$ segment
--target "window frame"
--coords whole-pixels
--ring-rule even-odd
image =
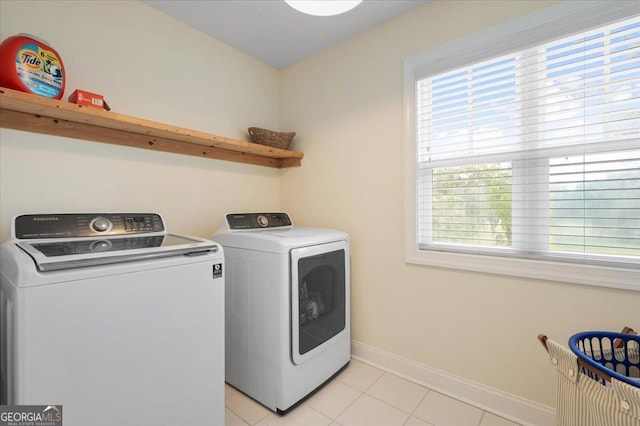
[[[416,146],[417,129],[415,120],[416,82],[422,78],[540,45],[554,39],[565,37],[628,18],[640,12],[640,6],[636,2],[604,1],[579,1],[569,0],[523,17],[515,19],[488,29],[405,58],[404,63],[405,139],[405,223],[404,254],[406,263],[502,275],[513,276],[613,288],[640,291],[640,269],[616,267],[585,263],[572,263],[493,256],[482,253],[481,249],[471,248],[471,252],[444,252],[436,246],[429,249],[420,248],[418,241],[417,210],[418,195],[417,190],[418,169]]]

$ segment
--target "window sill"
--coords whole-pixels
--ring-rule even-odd
[[[618,268],[590,265],[531,260],[523,259],[499,258],[481,255],[453,253],[449,253],[411,248],[407,248],[405,252],[405,262],[409,263],[448,269],[469,271],[519,277],[611,288],[640,291],[640,269]]]

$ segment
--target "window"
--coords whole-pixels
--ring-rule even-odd
[[[466,269],[470,255],[501,260],[486,271],[538,277],[535,262],[544,262],[552,272],[546,278],[585,282],[574,273],[583,265],[598,267],[605,285],[640,289],[640,92],[640,10],[633,19],[625,10],[624,19],[617,18],[587,31],[569,31],[571,35],[509,49],[465,64],[440,65],[440,69],[425,69],[430,62],[424,56],[409,60],[408,86],[413,92],[409,109],[412,116],[409,147],[411,151],[412,201],[406,206],[414,211],[408,239],[409,261],[434,264],[439,262],[424,261],[425,256],[454,256],[440,266],[454,266],[457,261]],[[541,12],[552,17],[554,10]],[[492,38],[485,35],[485,42],[490,43]],[[502,267],[513,258],[510,267]]]

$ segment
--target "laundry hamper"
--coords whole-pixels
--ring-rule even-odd
[[[615,358],[618,365],[623,357],[632,364],[637,361],[638,353],[637,336],[617,333],[591,332],[573,336],[576,349],[580,355],[550,339],[543,335],[537,336],[548,352],[551,364],[557,369],[556,409],[557,425],[562,426],[640,426],[640,377],[629,376],[613,363],[606,364]],[[633,375],[635,371],[631,365],[627,371]],[[590,359],[597,367],[586,361],[586,357]],[[603,364],[593,359],[606,361]],[[610,367],[619,369],[614,371]]]
[[[607,381],[604,374],[635,387],[640,388],[640,336],[636,335],[619,333],[590,331],[576,334],[569,339],[570,349],[577,355],[578,359],[587,364],[582,368],[583,373],[603,384]]]

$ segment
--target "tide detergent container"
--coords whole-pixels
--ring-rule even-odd
[[[8,38],[0,44],[0,86],[55,99],[61,99],[64,93],[66,78],[63,62],[58,52],[51,47],[44,41],[33,36],[25,34],[19,34]]]

